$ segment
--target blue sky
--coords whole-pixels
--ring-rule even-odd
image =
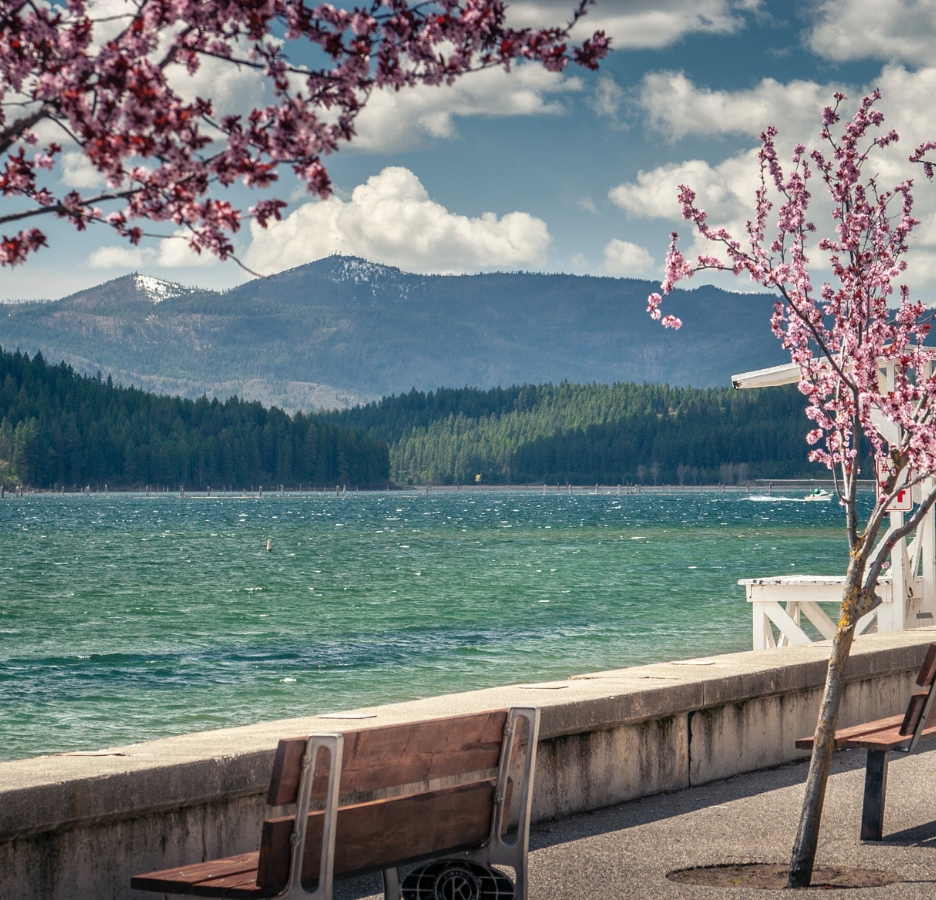
[[[675,206],[676,185],[685,180],[696,189],[713,222],[737,228],[749,214],[757,170],[753,160],[758,133],[769,123],[780,127],[782,152],[817,133],[818,116],[837,88],[856,100],[868,88],[881,87],[887,124],[902,133],[901,147],[880,159],[883,181],[917,175],[920,228],[907,281],[927,294],[936,271],[936,185],[926,184],[904,161],[915,143],[936,136],[936,66],[927,65],[936,42],[936,0],[827,0],[805,3],[758,0],[599,0],[579,30],[607,29],[617,47],[596,75],[572,68],[561,76],[531,66],[467,76],[453,86],[375,95],[359,122],[358,142],[327,160],[337,196],[323,203],[309,201],[285,172],[278,194],[291,201],[287,221],[266,232],[244,229],[237,241],[239,254],[254,269],[267,275],[338,251],[419,272],[523,270],[657,278],[660,272],[670,230],[679,229],[690,249],[694,243]],[[188,284],[227,288],[248,278],[235,264],[191,257],[180,239],[132,249],[101,228],[82,235],[50,219],[43,223],[53,247],[0,277],[0,298],[53,298],[134,271]],[[256,96],[251,72],[217,81],[208,69],[199,74],[198,90],[216,95],[233,110]],[[529,0],[509,6],[515,23],[538,25],[562,21],[571,3],[564,0]],[[64,181],[83,187],[90,176],[73,156]],[[829,212],[819,200],[815,218],[821,226]],[[248,206],[247,191],[238,188],[234,199]],[[721,284],[744,290],[752,286],[722,279]]]

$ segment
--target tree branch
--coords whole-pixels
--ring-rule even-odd
[[[56,213],[68,216],[74,216],[75,210],[66,208],[61,202],[47,206],[41,206],[33,209],[0,216],[0,224],[17,221],[48,213]],[[140,192],[144,188],[135,188],[120,192],[103,193],[92,197],[82,198],[80,206],[85,207],[104,202],[115,200],[126,199]]]
[[[30,129],[41,120],[50,116],[56,109],[54,104],[46,102],[32,113],[22,117],[0,132],[0,154],[5,153],[22,135],[26,131]]]

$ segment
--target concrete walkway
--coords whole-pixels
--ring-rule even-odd
[[[873,845],[858,842],[865,754],[862,750],[836,753],[825,809],[817,864],[845,865],[896,871],[905,879],[902,884],[866,889],[783,892],[689,886],[667,881],[666,873],[678,868],[733,862],[787,862],[799,815],[807,764],[797,763],[668,794],[643,799],[533,827],[531,834],[530,900],[655,900],[659,898],[764,898],[788,896],[847,897],[932,900],[936,895],[936,747],[907,757],[895,753],[890,764],[884,841]],[[335,898],[377,898],[374,881],[341,884]]]

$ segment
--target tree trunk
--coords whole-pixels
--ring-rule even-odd
[[[854,638],[856,615],[861,579],[859,573],[849,572],[843,599],[842,617],[834,637],[820,713],[815,734],[801,817],[792,853],[788,879],[788,888],[809,887],[814,865],[825,795],[834,749],[834,736],[844,684],[845,670]]]

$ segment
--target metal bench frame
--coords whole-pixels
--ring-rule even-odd
[[[334,860],[339,801],[339,790],[344,739],[342,734],[309,734],[302,761],[294,828],[291,838],[289,880],[284,890],[276,896],[278,900],[331,900],[334,871]],[[505,865],[512,867],[515,873],[515,900],[527,900],[527,867],[533,779],[540,722],[540,707],[515,707],[510,708],[501,749],[490,836],[481,848],[445,855],[439,859],[471,860],[486,866]],[[325,801],[319,880],[314,890],[308,891],[302,886],[301,879],[315,764],[318,754],[323,750],[329,752],[328,783]],[[527,748],[520,787],[518,832],[515,843],[504,842],[502,825],[511,759],[518,736],[518,723],[522,718],[528,723]],[[401,883],[398,868],[383,870],[384,900],[402,900]]]
[[[883,822],[890,751],[909,754],[914,750],[922,737],[936,698],[936,677],[930,685],[923,709],[912,735],[912,739],[907,746],[887,749],[867,749],[866,771],[863,801],[860,837],[861,841],[881,841],[883,836]]]
[[[883,823],[890,752],[911,753],[923,737],[936,736],[936,724],[930,724],[930,718],[936,699],[936,642],[929,647],[921,666],[915,684],[928,689],[925,695],[921,692],[912,694],[905,714],[837,730],[834,737],[835,748],[865,749],[867,753],[860,836],[860,841],[881,841],[883,834]],[[799,749],[813,749],[814,737],[798,739],[794,745]]]

